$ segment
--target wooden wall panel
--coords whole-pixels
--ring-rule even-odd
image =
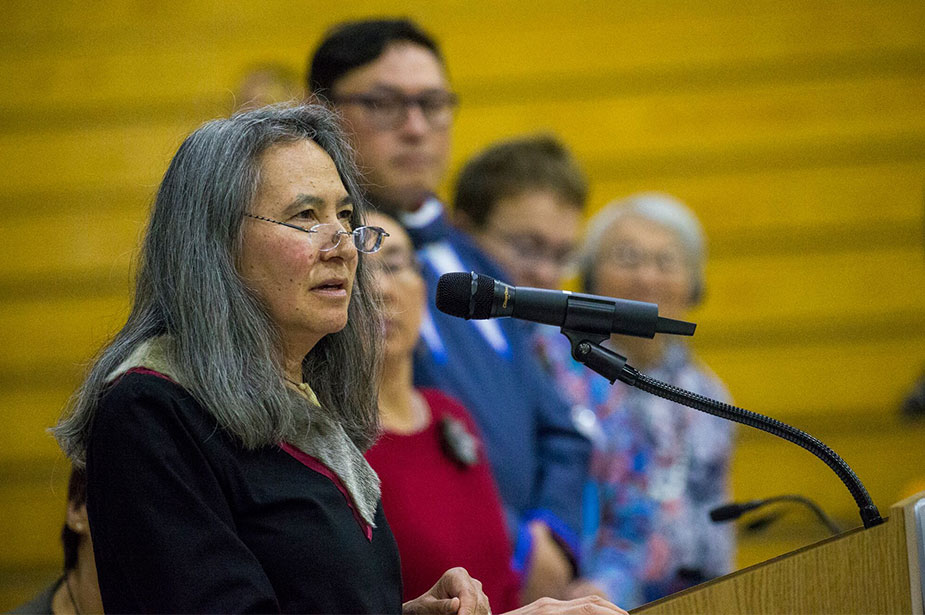
[[[620,66],[632,68],[647,64],[692,63],[781,55],[851,53],[919,46],[925,11],[918,2],[818,2],[787,5],[766,1],[746,4],[716,0],[694,6],[684,2],[646,3],[609,10],[581,1],[540,1],[526,7],[520,2],[500,2],[482,6],[462,2],[430,3],[419,0],[406,3],[399,11],[380,2],[360,0],[341,7],[319,2],[295,3],[285,0],[251,4],[220,5],[208,2],[127,3],[110,0],[89,7],[77,2],[58,2],[53,10],[37,10],[30,2],[12,2],[0,31],[7,49],[25,52],[27,39],[39,53],[65,47],[99,52],[121,47],[146,48],[165,44],[195,46],[205,38],[219,44],[247,48],[263,41],[303,42],[308,46],[327,25],[347,17],[399,13],[412,16],[438,34],[448,50],[459,44],[459,60],[452,65],[454,73],[497,71],[516,74],[567,71],[593,66]],[[138,23],[145,27],[133,29],[124,26]]]
[[[792,236],[801,229],[828,229],[845,226],[858,229],[857,247],[870,245],[869,231],[882,223],[899,223],[917,234],[915,243],[921,244],[922,203],[925,198],[925,170],[920,159],[866,164],[823,165],[807,168],[779,168],[720,172],[695,175],[652,174],[599,181],[592,186],[592,209],[596,209],[610,201],[639,191],[660,190],[676,195],[689,204],[702,221],[709,239],[711,258],[738,254],[727,247],[734,245],[737,234],[745,230],[775,229],[767,237]]]
[[[561,110],[562,100],[555,96],[496,104],[489,100],[482,104],[462,108],[457,129],[470,142],[488,141],[501,130],[508,135],[547,129],[567,134],[577,154],[589,159],[616,160],[650,154],[654,148],[687,151],[694,157],[697,150],[742,149],[768,147],[802,147],[810,150],[839,142],[884,137],[917,140],[924,123],[920,111],[920,102],[925,96],[925,75],[883,78],[843,79],[813,83],[774,84],[748,88],[720,88],[710,91],[660,91],[649,94],[593,96],[571,101],[567,113]]]
[[[0,155],[6,162],[3,192],[15,193],[28,191],[74,189],[97,189],[105,191],[110,182],[155,187],[165,171],[170,159],[187,133],[199,123],[187,125],[170,125],[132,124],[85,130],[75,129],[52,135],[46,133],[24,134],[9,133],[0,135]]]
[[[78,298],[60,297],[53,300],[31,299],[20,301],[4,301],[0,306],[0,321],[4,325],[0,334],[0,347],[4,348],[0,362],[0,373],[7,376],[13,374],[28,381],[30,372],[47,375],[48,370],[70,369],[89,360],[104,340],[118,330],[127,315],[128,296],[124,293],[116,295],[103,295]]]
[[[4,549],[8,553],[3,557],[7,561],[14,561],[27,569],[37,565],[45,564],[48,560],[47,554],[61,551],[59,538],[66,511],[66,489],[68,470],[63,464],[55,476],[50,472],[31,484],[5,485],[0,492],[4,496],[0,508],[0,515],[10,527],[20,528],[19,532],[4,532]],[[47,502],[49,506],[35,506],[35,502]],[[5,566],[1,566],[0,571],[4,571]],[[62,560],[60,555],[56,561]]]
[[[58,420],[75,388],[77,379],[72,375],[62,374],[58,379],[48,381],[43,388],[29,387],[20,388],[5,386],[0,394],[0,408],[3,408],[4,416],[17,417],[17,420],[11,421],[0,437],[0,446],[3,450],[2,460],[20,469],[33,462],[39,473],[43,472],[48,463],[63,458],[54,439],[46,430]],[[7,475],[6,480],[13,479]]]
[[[787,87],[686,93],[660,93],[644,96],[602,98],[569,102],[569,112],[561,113],[562,101],[541,99],[463,107],[455,132],[459,140],[477,148],[501,137],[546,130],[563,134],[580,158],[606,181],[608,175],[625,176],[628,168],[637,176],[660,171],[652,162],[671,161],[662,152],[694,161],[700,156],[753,170],[771,164],[798,167],[856,154],[862,159],[878,155],[905,159],[925,156],[925,122],[919,109],[925,96],[925,73],[916,77],[879,78]],[[141,116],[126,124],[83,127],[80,123],[61,127],[61,134],[0,134],[0,154],[11,162],[5,191],[14,192],[48,186],[99,185],[109,181],[155,183],[185,134],[200,122],[174,121],[156,127]],[[461,146],[456,149],[456,166],[473,152]],[[877,151],[858,152],[865,144]]]
[[[699,355],[726,383],[738,405],[783,420],[803,420],[805,416],[876,415],[884,420],[897,414],[903,397],[922,370],[925,335],[920,331],[901,339],[849,341],[838,339],[804,342],[797,338],[785,344],[747,345],[722,349],[704,347]]]
[[[97,211],[91,200],[78,209],[67,209],[54,213],[43,213],[19,216],[9,216],[7,221],[0,229],[0,243],[8,253],[17,255],[16,262],[0,263],[0,281],[24,281],[53,277],[63,278],[82,275],[109,276],[123,285],[128,278],[129,265],[137,254],[146,224],[148,208],[139,208],[135,211]]]
[[[729,255],[710,264],[707,275],[708,291],[702,321],[735,325],[742,322],[776,327],[782,322],[792,322],[796,330],[802,329],[801,321],[835,325],[840,319],[851,320],[861,316],[902,312],[917,312],[925,317],[925,294],[915,292],[908,284],[925,276],[925,268],[919,246],[895,248],[864,249],[860,247],[837,252],[815,252],[807,250],[805,254],[791,254]]]

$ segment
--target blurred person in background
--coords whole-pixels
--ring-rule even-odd
[[[569,270],[580,237],[582,213],[587,199],[587,183],[582,171],[564,145],[551,135],[535,135],[508,140],[494,144],[471,159],[464,165],[457,178],[453,203],[454,222],[473,237],[481,248],[502,267],[507,274],[504,281],[514,285],[553,289],[559,289]]]
[[[480,247],[505,270],[504,281],[514,285],[560,290],[566,278],[574,274],[575,257],[581,234],[581,220],[588,193],[587,181],[581,168],[566,147],[554,135],[538,134],[501,141],[490,146],[466,162],[457,177],[454,193],[454,220],[456,225],[470,233]],[[542,365],[548,371],[554,369],[548,353],[559,352],[558,362],[570,362],[572,353],[568,345],[545,343],[556,328],[524,321],[514,321],[529,331]],[[568,597],[595,594],[606,596],[604,591],[586,579],[576,577],[563,594]],[[594,424],[593,414],[581,403],[571,407],[572,420],[580,430]]]
[[[369,263],[382,297],[385,327],[383,374],[379,394],[379,408],[383,434],[366,455],[382,482],[383,507],[399,547],[404,595],[413,595],[418,587],[431,585],[433,572],[448,562],[459,565],[481,581],[494,611],[507,611],[519,606],[519,581],[511,567],[512,557],[502,508],[474,423],[462,404],[436,389],[413,387],[413,356],[427,299],[425,283],[410,238],[394,218],[381,213],[372,213],[368,221],[389,233],[389,241]]]
[[[459,399],[477,421],[504,507],[518,572],[526,571],[523,597],[560,596],[577,570],[581,486],[586,479],[590,444],[573,425],[567,405],[551,385],[536,360],[528,334],[510,320],[467,321],[428,309],[422,317],[421,342],[415,355],[414,383],[439,389]],[[433,297],[439,276],[450,271],[474,271],[498,278],[504,276],[496,263],[465,233],[453,227],[435,193],[447,170],[457,97],[450,86],[443,57],[435,40],[412,22],[402,19],[371,19],[338,24],[328,32],[311,57],[306,78],[309,93],[330,103],[343,119],[365,176],[367,196],[379,209],[395,215],[411,237],[420,259],[429,297]]]
[[[86,615],[104,612],[100,594],[86,507],[86,474],[82,469],[74,467],[71,471],[68,484],[66,520],[62,528],[61,537],[64,555],[64,575],[30,601],[10,612],[14,614]]]
[[[297,72],[287,65],[277,62],[268,62],[255,65],[247,69],[239,84],[235,95],[234,106],[236,111],[259,108],[271,104],[296,101],[303,97],[302,87]]]
[[[584,425],[594,444],[590,478],[584,498],[583,575],[612,600],[631,608],[732,571],[735,538],[731,527],[711,523],[707,511],[729,500],[729,470],[732,442],[732,423],[673,403],[618,382],[613,384],[569,357],[569,341],[551,326],[540,345],[558,385],[575,405],[586,407]],[[590,220],[578,264],[583,292],[659,304],[659,315],[681,319],[702,299],[705,241],[699,222],[685,205],[668,195],[644,192],[607,205]],[[670,384],[727,403],[730,397],[718,378],[692,354],[682,338],[662,334],[651,339],[614,335],[605,343],[641,372]]]
[[[426,287],[410,238],[395,219],[382,213],[371,213],[368,222],[385,230],[390,237],[382,250],[367,260],[381,294],[385,323],[383,376],[379,394],[380,417],[384,433],[365,455],[381,479],[382,504],[400,551],[404,595],[407,600],[427,590],[442,571],[452,566],[461,566],[480,581],[494,612],[504,612],[519,608],[519,582],[512,567],[512,556],[500,500],[486,460],[478,429],[467,410],[456,400],[436,389],[413,387],[413,354],[424,312]],[[597,598],[566,601],[545,600],[516,612],[583,613],[617,613],[623,611]]]

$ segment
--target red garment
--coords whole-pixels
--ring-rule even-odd
[[[431,411],[431,421],[423,431],[408,435],[386,432],[365,455],[381,479],[382,506],[399,548],[403,586],[403,601],[415,598],[426,592],[447,569],[460,565],[482,583],[493,612],[503,612],[519,607],[518,580],[511,567],[512,553],[499,497],[479,441],[478,460],[475,465],[464,467],[451,459],[441,446],[441,418],[448,416],[462,422],[470,434],[479,438],[477,430],[468,413],[458,401],[436,390],[424,388],[421,392]]]

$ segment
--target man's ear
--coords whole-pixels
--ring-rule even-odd
[[[82,535],[89,535],[89,525],[86,504],[75,505],[73,502],[68,502],[67,509],[66,523],[67,527],[76,533]]]
[[[704,300],[704,290],[702,280],[698,279],[692,284],[691,295],[689,301],[688,308],[695,308]]]
[[[476,230],[469,215],[465,212],[455,208],[452,212],[452,216],[453,224],[458,228],[467,232],[471,233]]]

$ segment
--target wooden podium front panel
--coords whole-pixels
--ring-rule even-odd
[[[908,613],[913,612],[903,512],[894,508],[892,516],[882,525],[866,530],[859,528],[804,548],[634,609],[632,613],[754,613],[758,614],[787,613]]]

